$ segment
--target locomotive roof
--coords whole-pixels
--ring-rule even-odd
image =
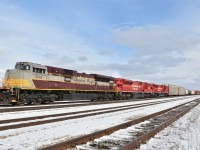
[[[109,79],[113,79],[113,77],[109,76],[102,75],[98,74],[90,74],[96,77],[105,78]]]
[[[29,62],[17,62],[16,65],[21,64],[33,66],[33,67],[43,69],[47,69],[47,67],[43,65],[35,63]]]

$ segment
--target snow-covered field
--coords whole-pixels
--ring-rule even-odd
[[[20,149],[18,150],[27,149],[36,149],[48,145],[59,142],[86,134],[91,133],[95,131],[107,128],[124,122],[125,121],[143,116],[160,111],[161,110],[169,108],[186,102],[191,101],[197,98],[200,98],[200,96],[193,96],[189,97],[184,97],[186,99],[173,102],[169,102],[164,104],[159,104],[151,106],[148,106],[140,108],[116,112],[105,114],[82,118],[63,121],[35,126],[9,130],[3,131],[0,132],[0,149]],[[11,113],[1,113],[2,120],[10,118],[26,117],[30,116],[50,114],[65,112],[69,112],[85,110],[97,108],[109,107],[107,103],[105,106],[101,105],[79,107],[77,108],[62,108],[51,110],[27,111],[23,112]],[[120,104],[118,103],[114,104],[109,105],[114,106],[129,105],[130,103]],[[134,103],[139,103],[138,101]]]

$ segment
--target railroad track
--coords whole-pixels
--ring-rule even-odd
[[[68,149],[73,148],[81,150],[100,149],[112,149],[131,150],[136,148],[140,146],[140,144],[144,142],[169,125],[185,114],[200,103],[200,99],[196,99],[196,100],[179,105],[159,112],[150,115],[131,121],[115,126],[90,134],[86,135],[67,141],[53,145],[43,148],[39,149],[42,150],[53,150]]]
[[[73,107],[85,106],[96,105],[100,105],[114,103],[118,103],[131,102],[131,100],[124,100],[122,101],[108,101],[104,102],[106,101],[102,102],[87,102],[81,103],[79,102],[75,103],[63,104],[59,104],[45,105],[29,106],[25,106],[25,104],[22,108],[21,106],[19,107],[14,107],[14,108],[12,107],[4,109],[0,109],[0,113],[3,112],[10,112],[25,111],[35,110],[44,109],[53,109],[58,108]]]
[[[82,106],[99,105],[107,104],[118,103],[130,102],[137,101],[145,101],[142,99],[138,99],[134,100],[127,100],[113,101],[109,101],[93,102],[82,102],[84,103],[77,102],[66,104],[60,104],[44,105],[28,106],[23,105],[23,106],[14,107],[10,107],[3,109],[5,108],[0,109],[0,113],[6,112],[10,112],[25,111],[35,110],[44,109],[52,109],[59,108],[76,107]],[[185,99],[185,97],[179,97],[179,99]],[[158,100],[154,98],[155,99],[144,99],[147,100]],[[172,99],[177,99],[175,98],[169,98]],[[157,99],[161,99],[163,98],[159,98]]]
[[[146,103],[138,104],[132,104],[130,105],[113,107],[90,110],[75,112],[65,113],[48,115],[31,117],[21,118],[14,119],[2,120],[0,122],[0,131],[8,130],[10,129],[14,129],[39,125],[43,124],[56,122],[69,120],[71,119],[75,119],[92,116],[104,114],[109,113],[118,112],[122,111],[127,110],[138,108],[155,105],[169,102],[181,100],[183,98],[179,98],[175,99],[172,99],[159,101]],[[41,119],[47,119],[45,118],[49,118],[51,119],[43,120],[38,120]],[[59,117],[60,118],[55,118],[57,117]],[[52,118],[53,116],[54,118]],[[27,121],[29,122],[26,122]]]
[[[0,108],[4,108],[5,107],[9,108],[24,107],[30,107],[45,106],[54,105],[65,104],[69,104],[84,103],[88,103],[92,102],[93,103],[98,102],[100,103],[103,102],[101,103],[110,102],[108,103],[112,102],[127,101],[139,101],[157,99],[162,99],[167,97],[153,97],[151,98],[137,98],[133,99],[121,100],[103,100],[97,101],[99,100],[94,101],[90,100],[76,100],[60,101],[54,101],[53,103],[37,104],[19,104],[15,105],[9,104],[0,104]],[[175,96],[168,96],[168,98],[172,98]]]

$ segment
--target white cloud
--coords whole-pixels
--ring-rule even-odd
[[[2,27],[0,30],[0,38],[3,37],[0,41],[0,45],[6,49],[0,49],[0,53],[9,48],[9,53],[4,54],[4,56],[0,55],[0,58],[2,62],[3,69],[5,70],[14,66],[17,61],[29,61],[42,64],[72,69],[84,72],[88,72],[92,73],[88,67],[91,64],[95,65],[95,69],[98,73],[98,64],[105,60],[108,64],[112,60],[107,56],[101,55],[97,55],[99,50],[92,46],[92,44],[87,41],[87,38],[83,38],[77,34],[74,34],[71,30],[66,28],[64,29],[52,25],[47,22],[29,15],[25,15],[28,13],[23,12],[23,14],[19,12],[13,17],[10,13],[6,13],[2,16],[0,16],[0,24]],[[0,78],[4,75],[0,74]],[[104,72],[100,73],[103,74]]]
[[[122,75],[133,79],[136,78],[157,83],[163,83],[161,82],[176,84],[184,86],[187,88],[198,89],[200,81],[199,74],[200,74],[199,67],[200,61],[198,57],[200,54],[199,50],[200,46],[200,34],[198,31],[186,29],[183,30],[178,28],[173,27],[159,26],[142,26],[140,27],[135,27],[127,29],[119,29],[114,31],[111,38],[116,43],[132,49],[132,57],[126,67],[131,69],[128,71],[123,71]]]
[[[9,5],[1,8],[6,12],[0,16],[0,56],[1,64],[0,77],[2,77],[6,69],[12,68],[17,61],[29,61],[54,66],[72,69],[87,73],[97,73],[136,80],[141,80],[158,83],[166,83],[179,84],[192,89],[200,87],[195,83],[200,83],[198,64],[200,64],[199,60],[200,36],[199,28],[194,30],[191,26],[187,28],[172,27],[159,25],[149,25],[134,27],[133,28],[134,22],[129,22],[124,24],[120,24],[116,27],[121,27],[112,32],[111,38],[115,45],[107,40],[107,43],[102,43],[97,40],[92,44],[86,37],[81,37],[79,34],[80,29],[87,27],[84,31],[88,32],[87,36],[90,36],[90,32],[95,32],[98,28],[98,33],[102,32],[100,35],[107,37],[102,31],[104,26],[93,13],[91,17],[90,11],[84,13],[77,7],[76,9],[70,8],[76,17],[72,19],[71,28],[64,27],[64,29],[57,24],[47,19],[42,20],[39,16],[35,16],[26,10],[17,7],[13,5]],[[101,44],[109,45],[109,47],[102,48]],[[99,42],[99,46],[92,46]],[[200,16],[196,17],[196,16],[191,19],[194,20]],[[185,19],[180,25],[184,24],[186,21]],[[63,17],[65,16],[60,14],[59,17]],[[73,21],[77,23],[74,26]],[[125,47],[125,51],[123,51],[123,47]],[[77,32],[72,31],[77,29]],[[128,48],[130,52],[126,51]]]
[[[139,27],[135,27],[127,29],[119,29],[114,31],[112,37],[113,41],[122,45],[140,50],[142,50],[148,53],[154,52],[158,53],[160,52],[164,53],[170,51],[183,51],[200,43],[200,33],[197,33],[192,30],[184,30],[176,28],[161,26],[143,26]]]

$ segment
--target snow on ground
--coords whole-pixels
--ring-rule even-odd
[[[84,112],[86,113],[81,113],[69,115],[62,116],[52,117],[48,117],[41,119],[37,119],[26,121],[15,122],[3,124],[0,124],[0,127],[5,126],[17,124],[26,123],[35,122],[39,121],[48,120],[54,119],[57,118],[55,119],[59,118],[63,118],[67,117],[76,116],[88,114],[94,113],[92,112]],[[110,111],[114,110],[112,111],[116,110],[121,109],[121,107],[119,108],[110,108],[109,110],[105,110],[101,111],[103,110],[95,111],[95,113],[99,113],[98,112],[100,113],[106,111]],[[128,109],[130,107],[126,106],[128,107],[124,107]]]
[[[183,98],[183,97],[175,97],[171,98],[165,98],[152,100],[145,100],[129,102],[118,103],[104,104],[99,105],[95,105],[95,102],[94,105],[85,106],[69,107],[60,108],[48,109],[42,109],[36,110],[24,111],[10,112],[0,113],[1,117],[0,120],[4,120],[18,118],[23,118],[37,116],[41,116],[54,114],[67,113],[81,111],[97,109],[115,107],[119,106],[123,106],[135,104],[140,104],[149,102],[153,102],[165,100],[175,99],[179,98]],[[185,98],[197,97],[196,96],[196,95],[194,96],[188,96],[184,97]]]
[[[0,149],[20,149],[18,150],[27,149],[36,149],[43,146],[63,141],[86,134],[91,133],[95,131],[107,128],[124,122],[125,121],[157,112],[158,111],[172,107],[182,103],[190,101],[200,97],[200,96],[191,96],[191,98],[187,98],[183,100],[150,106],[134,109],[111,113],[82,118],[63,121],[35,126],[9,130],[4,131],[0,131]],[[113,106],[118,104],[112,104]]]
[[[146,144],[141,145],[140,150],[200,150],[200,105],[199,105],[196,107],[184,116],[179,119],[179,120],[175,122],[171,125],[156,135],[155,136],[155,137],[150,139]]]

